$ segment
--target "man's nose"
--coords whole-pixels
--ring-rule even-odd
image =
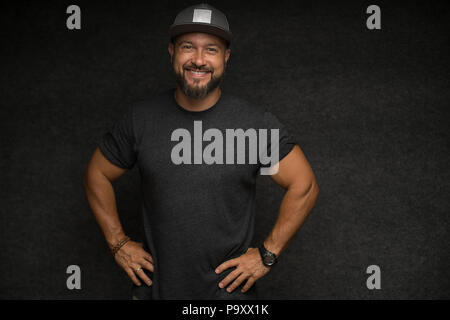
[[[194,57],[192,59],[193,64],[200,68],[206,65],[205,58],[203,50],[199,49],[194,53]]]

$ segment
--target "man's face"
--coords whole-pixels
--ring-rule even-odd
[[[175,44],[169,43],[169,52],[171,56],[172,70],[176,81],[181,90],[188,96],[193,98],[200,99],[205,97],[220,84],[224,76],[227,62],[230,55],[230,49],[226,49],[225,43],[221,38],[205,33],[189,33],[178,36],[175,40]]]

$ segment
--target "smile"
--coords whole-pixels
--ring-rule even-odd
[[[208,71],[201,71],[185,70],[194,78],[203,78],[207,76],[210,72]]]

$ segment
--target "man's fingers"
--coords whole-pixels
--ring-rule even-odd
[[[231,293],[234,289],[235,289],[248,277],[243,274],[242,274],[227,288],[227,292]]]
[[[154,262],[152,256],[146,252],[145,253],[143,256],[143,258],[153,264],[154,264]]]
[[[256,280],[253,279],[255,278],[250,277],[247,281],[243,288],[242,288],[241,292],[244,293],[250,289],[256,281]]]
[[[141,286],[141,283],[136,276],[134,272],[131,268],[127,267],[126,269],[125,267],[125,271],[133,282],[134,283],[138,286]]]
[[[147,276],[143,270],[141,265],[133,264],[134,265],[130,265],[130,266],[133,270],[136,276],[137,276],[141,279],[148,285],[150,286],[152,283],[151,281]]]
[[[133,271],[134,274],[143,281],[149,286],[153,283],[152,282],[147,276],[142,268],[142,266],[138,264],[134,263],[132,264],[129,265],[129,266]]]
[[[238,277],[241,273],[240,271],[236,270],[234,270],[229,274],[219,283],[219,287],[222,288],[226,287],[229,283]]]
[[[240,263],[239,262],[237,259],[232,259],[227,261],[226,261],[217,267],[215,271],[218,274],[227,269],[231,267],[236,266]]]
[[[140,263],[141,266],[146,269],[152,272],[154,272],[154,265],[146,260],[144,259],[142,259],[142,261]]]
[[[153,264],[154,262],[152,256],[146,251],[142,248],[143,247],[142,243],[139,243],[141,247],[142,249],[139,250],[142,251],[138,254],[141,254],[143,258]]]
[[[153,285],[152,284],[152,281],[149,279],[145,273],[142,268],[139,269],[137,269],[139,270],[134,272],[149,286]]]

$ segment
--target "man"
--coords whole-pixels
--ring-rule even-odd
[[[231,34],[225,14],[210,5],[200,4],[186,9],[179,13],[169,31],[170,41],[168,48],[177,87],[144,102],[134,104],[103,138],[91,159],[84,177],[84,186],[89,203],[117,262],[133,281],[133,298],[138,299],[256,299],[255,282],[269,272],[316,202],[318,187],[313,173],[302,151],[275,116],[244,100],[221,90],[219,85],[223,78],[230,53]],[[142,209],[144,240],[142,245],[129,239],[122,228],[117,211],[112,182],[136,164],[139,168],[143,198]],[[257,248],[249,247],[253,237],[256,176],[264,170],[269,170],[271,179],[286,190],[275,225],[263,244]],[[268,154],[277,154],[276,161],[270,163],[261,155]],[[258,151],[259,158],[252,157],[255,147]]]

